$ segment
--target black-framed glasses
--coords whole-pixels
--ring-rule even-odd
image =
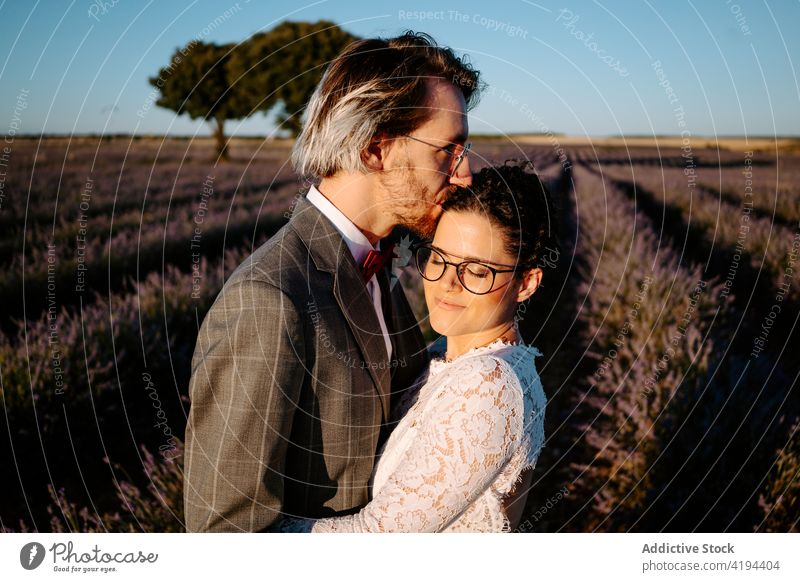
[[[450,176],[454,176],[459,167],[470,151],[472,146],[471,142],[466,143],[465,145],[453,144],[451,148],[444,147],[407,135],[404,137],[443,151],[449,154],[451,158]]]
[[[499,269],[492,265],[474,259],[470,259],[455,263],[447,260],[441,250],[429,244],[419,244],[414,249],[415,259],[417,268],[423,278],[429,281],[437,281],[443,277],[449,265],[454,266],[459,282],[468,292],[478,295],[488,294],[495,289],[496,274],[501,273],[517,272],[522,267],[518,266],[511,268]]]

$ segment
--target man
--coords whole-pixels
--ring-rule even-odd
[[[372,39],[355,42],[331,63],[309,103],[306,123],[292,153],[296,171],[319,182],[297,204],[289,223],[233,272],[202,324],[194,356],[190,393],[192,403],[186,434],[185,493],[186,526],[188,531],[263,531],[275,525],[282,516],[322,517],[353,513],[369,501],[369,482],[378,449],[387,436],[390,411],[395,400],[427,366],[425,344],[400,284],[390,285],[383,260],[390,260],[391,249],[381,247],[380,241],[400,224],[424,237],[431,235],[450,189],[472,184],[466,142],[468,131],[466,112],[477,98],[478,73],[427,36],[409,33],[391,40]]]

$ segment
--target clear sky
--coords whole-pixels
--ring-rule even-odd
[[[161,133],[209,135],[206,124],[151,105],[153,89],[146,80],[167,63],[174,50],[194,38],[216,43],[237,42],[286,20],[332,20],[358,36],[391,36],[408,29],[430,33],[438,42],[468,54],[490,87],[469,121],[473,133],[556,132],[574,135],[680,134],[684,129],[694,135],[800,135],[800,36],[795,32],[800,21],[800,1],[702,0],[585,1],[535,2],[526,0],[460,1],[368,1],[320,0],[316,2],[200,0],[0,0],[0,132],[6,134],[12,126],[19,133]],[[259,114],[241,122],[228,122],[227,132],[236,135],[268,134],[274,129],[269,117]]]

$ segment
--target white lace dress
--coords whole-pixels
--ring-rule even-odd
[[[418,392],[411,394],[401,402],[396,413],[401,419],[387,441],[373,475],[372,500],[355,515],[314,520],[310,519],[284,518],[279,531],[348,532],[509,532],[509,524],[502,501],[511,491],[523,471],[535,465],[543,445],[546,398],[534,362],[534,357],[542,355],[536,348],[520,344],[507,344],[499,340],[489,345],[474,349],[448,363],[438,357],[432,360],[427,377]]]

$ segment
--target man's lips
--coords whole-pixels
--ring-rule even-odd
[[[451,311],[459,310],[464,308],[464,306],[454,303],[449,302],[445,300],[439,299],[435,299],[435,303],[437,307],[444,310]]]

